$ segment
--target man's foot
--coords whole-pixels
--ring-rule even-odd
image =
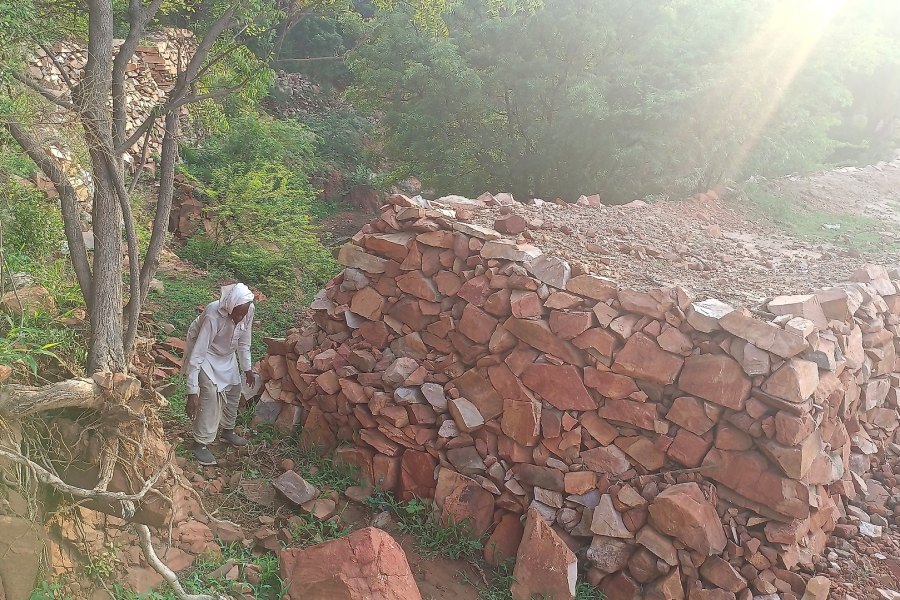
[[[233,430],[222,430],[222,433],[220,437],[222,440],[233,446],[238,447],[246,446],[248,444],[248,440],[236,434],[235,434]]]
[[[207,466],[212,466],[217,465],[217,461],[215,457],[205,445],[197,444],[194,449],[193,453],[195,458],[200,465]]]

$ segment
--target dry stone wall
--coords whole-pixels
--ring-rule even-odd
[[[900,383],[895,349],[900,321],[900,272],[867,264],[847,283],[805,295],[776,297],[752,313],[677,287],[643,291],[620,289],[614,281],[585,272],[518,240],[456,218],[471,218],[473,207],[457,197],[442,205],[398,195],[338,253],[345,268],[313,301],[313,322],[272,341],[260,367],[267,384],[255,417],[288,430],[302,423],[302,442],[335,448],[344,460],[355,463],[376,486],[404,498],[433,498],[444,520],[466,521],[473,534],[486,536],[485,557],[492,562],[517,556],[515,597],[573,597],[577,565],[612,599],[748,598],[778,593],[803,596],[807,578],[796,573],[812,566],[851,499],[863,488],[870,457],[895,441]],[[485,195],[478,205],[510,203],[511,197]],[[503,214],[495,228],[516,232]]]

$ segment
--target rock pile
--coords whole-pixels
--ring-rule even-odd
[[[195,42],[192,33],[187,30],[169,28],[150,36],[140,45],[126,68],[125,88],[126,102],[126,135],[133,133],[160,103],[172,88],[179,72],[185,68],[193,53]],[[65,79],[70,79],[72,85],[77,84],[87,60],[87,47],[71,42],[57,42],[50,49],[49,55],[44,49],[38,49],[29,62],[29,75],[46,87],[62,95],[70,89]],[[160,151],[163,125],[159,124],[150,137],[147,155],[149,163]],[[139,163],[142,151],[142,140],[130,148]],[[116,48],[121,45],[122,40],[118,40]]]
[[[675,287],[646,291],[620,290],[615,281],[588,273],[498,230],[522,233],[505,210],[493,229],[456,220],[456,211],[471,210],[457,202],[445,205],[394,195],[380,215],[340,249],[338,259],[346,267],[313,302],[313,322],[270,344],[260,367],[267,384],[255,417],[288,430],[303,422],[302,441],[330,448],[347,441],[355,446],[348,453],[375,485],[405,498],[433,498],[444,519],[468,523],[473,535],[487,535],[486,558],[517,557],[515,598],[544,594],[572,598],[577,562],[609,598],[681,599],[821,596],[822,581],[797,574],[800,566],[810,573],[838,522],[847,522],[847,501],[863,490],[871,456],[895,440],[900,383],[894,346],[900,329],[900,273],[868,264],[849,283],[805,295],[775,297],[754,313]],[[480,204],[512,201],[485,195]]]

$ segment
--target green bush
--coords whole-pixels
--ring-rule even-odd
[[[59,250],[65,239],[62,218],[55,206],[48,201],[42,192],[10,181],[0,184],[0,219],[4,225],[3,238],[4,248],[33,258],[40,257]]]

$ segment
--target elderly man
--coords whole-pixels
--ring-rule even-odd
[[[239,283],[222,287],[220,299],[209,304],[190,327],[187,333],[184,367],[187,383],[187,414],[192,421],[195,443],[194,456],[201,465],[215,465],[217,461],[207,446],[215,441],[218,429],[222,428],[221,439],[234,446],[244,446],[248,441],[234,432],[243,381],[250,387],[254,384],[250,351],[252,325],[255,312],[254,295],[246,285]]]

